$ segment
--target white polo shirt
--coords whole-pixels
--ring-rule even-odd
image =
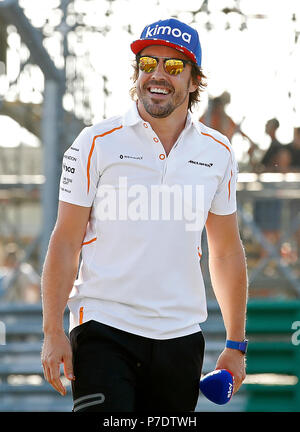
[[[207,314],[205,291],[200,265],[201,253],[201,235],[209,211],[219,215],[233,214],[236,210],[236,189],[237,167],[232,148],[227,138],[218,132],[193,119],[189,111],[184,129],[167,157],[162,144],[150,125],[140,117],[135,102],[124,116],[114,117],[84,129],[64,155],[59,200],[77,205],[91,208],[91,214],[82,246],[82,259],[78,275],[68,301],[70,312],[70,330],[81,323],[92,319],[122,330],[146,337],[157,339],[175,338],[199,331],[199,323],[205,321]]]

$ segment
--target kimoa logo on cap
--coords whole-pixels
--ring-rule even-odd
[[[147,31],[145,36],[146,38],[156,36],[160,34],[164,34],[171,35],[171,34],[175,37],[182,38],[186,43],[190,43],[192,35],[191,34],[186,32],[182,33],[182,31],[178,28],[172,28],[169,26],[161,26],[157,25],[153,28],[149,27],[148,26]]]

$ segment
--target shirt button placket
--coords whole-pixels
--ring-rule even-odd
[[[159,160],[163,162],[161,177],[161,184],[162,182],[163,184],[166,171],[166,154],[162,152],[158,155]],[[153,137],[153,141],[156,143],[158,143],[160,142],[158,138],[157,137]]]
[[[143,122],[143,127],[147,130],[147,134],[149,134],[151,136],[152,140],[155,144],[159,144],[159,142],[161,146],[160,150],[156,145],[155,148],[155,152],[159,160],[159,163],[162,171],[161,180],[163,183],[164,174],[165,176],[166,166],[166,155],[158,137],[153,134],[153,132],[154,132],[149,123],[145,122]],[[160,152],[158,153],[157,154],[157,149]],[[163,165],[163,166],[161,165],[162,163]]]
[[[164,160],[166,157],[165,153],[160,153],[159,155],[159,159],[162,160]],[[159,143],[160,142],[158,138],[156,137],[154,137],[153,140],[155,143]]]

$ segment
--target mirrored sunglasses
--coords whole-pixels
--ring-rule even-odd
[[[137,59],[138,66],[140,70],[146,73],[151,73],[158,67],[159,59],[163,59],[164,71],[170,75],[178,75],[183,72],[184,68],[188,63],[193,64],[191,61],[181,59],[171,58],[160,57],[146,56],[138,56]]]

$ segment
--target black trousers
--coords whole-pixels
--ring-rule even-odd
[[[72,389],[74,405],[73,412],[147,412],[151,411],[160,412],[166,411],[181,412],[194,411],[199,396],[199,383],[202,367],[205,342],[201,331],[187,336],[164,340],[151,339],[129,333],[92,320],[73,328],[70,334],[70,338],[73,354],[73,363],[75,379],[72,383]]]

